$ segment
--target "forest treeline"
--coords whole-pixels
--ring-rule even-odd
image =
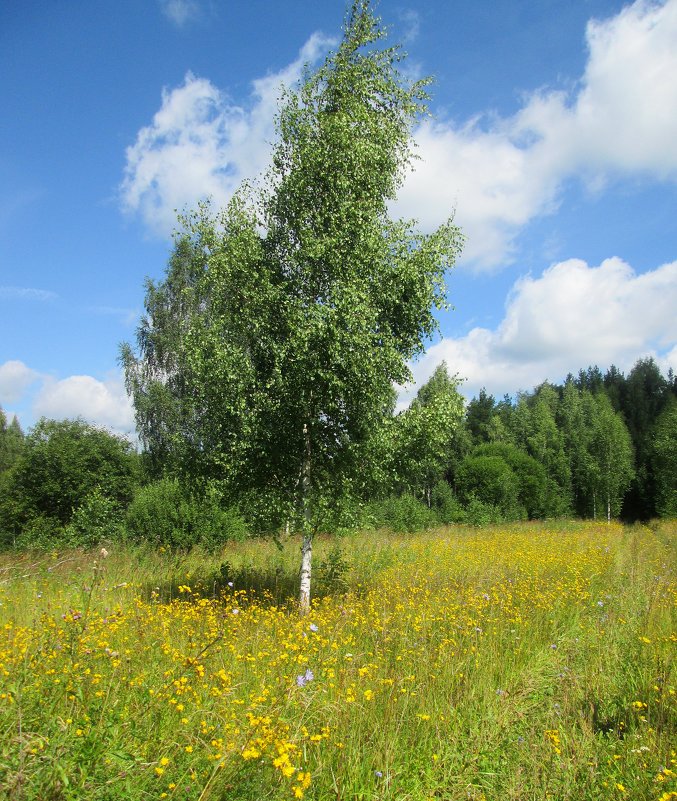
[[[584,368],[561,384],[544,383],[532,391],[498,400],[484,390],[464,405],[457,381],[442,363],[405,411],[394,415],[384,433],[378,471],[361,485],[363,489],[327,518],[327,528],[387,526],[400,531],[451,523],[483,523],[568,516],[633,520],[677,516],[677,380],[671,370],[664,377],[654,360],[641,358],[626,376],[613,366],[604,373],[597,367]],[[3,548],[90,546],[99,542],[140,541],[184,549],[198,543],[213,549],[229,539],[272,533],[258,512],[257,499],[227,496],[217,480],[177,474],[169,462],[164,468],[123,438],[81,421],[41,420],[26,434],[0,410],[0,542]]]

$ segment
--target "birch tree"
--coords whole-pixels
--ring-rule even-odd
[[[430,508],[432,489],[437,482],[443,479],[451,457],[452,440],[463,414],[463,399],[458,389],[460,381],[456,376],[449,376],[446,363],[442,362],[436,369],[430,379],[419,390],[410,407],[401,413],[394,419],[392,428],[394,476],[395,484],[399,489],[405,489],[424,500]]]
[[[655,425],[652,438],[652,454],[657,488],[656,503],[658,514],[664,517],[677,517],[677,399],[670,398]]]
[[[339,45],[315,72],[308,71],[299,89],[284,93],[277,121],[278,138],[267,179],[257,192],[244,186],[225,210],[215,212],[205,203],[184,218],[181,237],[199,264],[199,280],[186,290],[190,299],[182,341],[181,379],[177,390],[165,368],[148,371],[147,344],[157,323],[150,315],[140,331],[138,357],[127,347],[124,357],[128,384],[134,397],[139,427],[147,444],[154,441],[147,433],[163,422],[163,405],[146,404],[155,383],[190,400],[191,440],[212,475],[218,475],[236,497],[256,498],[267,511],[270,526],[292,519],[303,534],[299,608],[309,606],[313,536],[342,497],[358,495],[370,469],[370,457],[379,453],[378,439],[392,410],[392,384],[411,380],[407,365],[437,328],[433,312],[445,305],[445,271],[453,265],[461,246],[461,234],[450,221],[431,234],[421,234],[412,221],[393,221],[387,213],[411,161],[411,127],[426,110],[426,81],[412,83],[400,73],[401,49],[383,46],[384,32],[366,0],[354,0]]]
[[[623,497],[634,475],[632,441],[627,428],[620,414],[615,412],[607,395],[601,394],[588,396],[592,431],[589,448],[593,468],[591,472],[594,516],[596,516],[597,500],[598,495],[605,506],[607,522],[620,513]]]

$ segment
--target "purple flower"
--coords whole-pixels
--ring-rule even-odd
[[[376,770],[374,773],[374,774],[376,778],[381,778],[383,777],[383,773],[380,771]]]
[[[315,632],[316,632],[320,629],[319,628],[316,624],[312,623],[311,623],[309,627],[310,631]]]
[[[298,687],[304,687],[308,683],[314,679],[314,675],[313,670],[307,669],[304,674],[298,675],[296,678],[296,683]]]

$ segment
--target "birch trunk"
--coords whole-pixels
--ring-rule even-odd
[[[300,588],[299,601],[300,613],[305,614],[309,611],[310,605],[311,574],[312,566],[312,533],[309,500],[311,473],[311,449],[310,434],[306,423],[303,427],[304,447],[304,452],[301,475],[301,488],[303,511],[303,539],[301,551]]]
[[[302,557],[301,561],[299,605],[301,613],[305,614],[309,611],[310,605],[311,570],[312,564],[312,535],[310,531],[304,532],[301,551]]]
[[[611,512],[610,495],[608,495],[607,498],[607,523],[611,523]]]

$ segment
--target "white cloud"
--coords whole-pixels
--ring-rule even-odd
[[[224,205],[244,178],[255,178],[267,165],[274,134],[274,118],[281,87],[291,85],[299,79],[305,63],[316,61],[332,41],[315,33],[303,47],[295,61],[284,69],[253,82],[250,106],[246,108],[233,103],[210,81],[187,73],[183,86],[162,92],[162,104],[151,124],[139,131],[135,144],[127,148],[125,173],[121,188],[121,199],[124,210],[140,214],[144,221],[157,235],[168,235],[176,224],[176,210],[194,206],[199,199],[211,196],[218,205]]]
[[[0,365],[0,403],[5,404],[19,402],[31,385],[40,378],[40,374],[26,366],[24,363],[18,360],[10,360]]]
[[[55,299],[57,295],[54,291],[26,287],[8,286],[0,286],[0,297],[5,298],[43,301]]]
[[[488,113],[460,123],[451,121],[423,122],[414,133],[421,159],[407,179],[393,210],[400,215],[418,218],[425,229],[436,227],[457,208],[457,219],[468,238],[463,259],[481,268],[492,268],[512,260],[516,235],[534,218],[556,210],[564,183],[573,177],[598,190],[611,178],[627,176],[669,180],[677,179],[677,0],[638,0],[610,19],[590,22],[587,28],[588,61],[576,89],[569,93],[547,89],[528,96],[519,112],[505,119]],[[162,92],[162,106],[150,125],[140,130],[135,144],[129,147],[121,195],[123,208],[139,215],[157,233],[166,235],[176,223],[174,210],[189,206],[208,194],[223,205],[244,178],[253,178],[266,167],[274,132],[273,120],[281,84],[290,85],[299,79],[303,63],[315,61],[330,42],[319,34],[312,35],[297,59],[284,70],[253,82],[249,107],[237,106],[208,80],[188,74],[182,86]],[[410,29],[415,32],[416,13],[402,13]]]
[[[551,174],[534,171],[533,154],[513,142],[509,134],[496,123],[493,130],[483,131],[477,119],[459,129],[441,123],[425,122],[417,129],[415,137],[421,161],[416,162],[415,171],[409,175],[394,207],[395,212],[403,216],[417,218],[424,228],[431,229],[443,222],[457,209],[456,222],[460,224],[467,238],[463,259],[485,266],[492,266],[509,256],[514,235],[537,213],[542,213],[553,207],[557,184]]]
[[[462,338],[445,338],[429,349],[424,357],[412,367],[418,386],[427,380],[440,362],[445,359],[450,369],[468,380],[462,390],[469,396],[476,395],[482,387],[500,397],[506,392],[512,394],[520,389],[530,389],[547,379],[560,381],[570,372],[596,364],[604,369],[613,364],[626,372],[640,356],[653,355],[664,370],[677,366],[677,260],[640,275],[619,258],[609,258],[596,268],[574,259],[555,264],[537,278],[525,277],[516,282],[508,299],[504,318],[497,329],[475,328]],[[401,404],[408,402],[416,389],[409,386],[401,397]]]
[[[200,10],[199,4],[194,0],[159,0],[161,9],[165,16],[175,25],[179,28],[181,28],[190,21],[199,16]]]
[[[112,375],[102,382],[90,376],[80,375],[59,380],[47,379],[38,393],[33,404],[33,413],[36,418],[43,416],[54,419],[61,419],[81,417],[89,422],[107,427],[120,432],[126,433],[134,431],[134,416],[132,403],[126,393],[123,381],[118,375]]]
[[[576,93],[542,91],[528,97],[522,109],[510,118],[480,117],[459,126],[451,122],[423,123],[415,134],[422,160],[406,181],[396,208],[400,214],[417,217],[427,229],[443,221],[454,207],[458,208],[457,220],[469,238],[464,258],[486,268],[509,260],[517,232],[534,217],[554,211],[563,182],[573,176],[582,177],[591,187],[600,188],[609,177],[631,174],[666,180],[677,179],[677,0],[660,3],[639,0],[607,21],[591,21],[587,27],[588,63]]]
[[[420,31],[420,15],[415,9],[407,9],[399,12],[399,18],[404,30],[403,41],[406,45],[413,42],[418,38]]]
[[[141,313],[138,308],[132,308],[108,306],[92,306],[87,309],[92,314],[105,316],[116,317],[123,326],[130,327],[134,326],[138,323]]]

